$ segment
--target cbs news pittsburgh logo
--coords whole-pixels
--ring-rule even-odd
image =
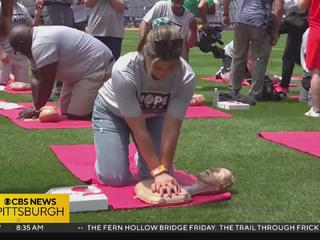
[[[69,195],[63,194],[0,194],[0,223],[70,223],[70,210]]]

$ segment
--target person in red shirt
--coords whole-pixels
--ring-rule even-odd
[[[299,0],[299,6],[300,10],[305,10],[309,9],[309,28],[310,28],[307,42],[306,61],[306,66],[312,72],[311,85],[312,106],[309,111],[305,113],[306,116],[315,117],[320,117],[320,1],[312,0]]]

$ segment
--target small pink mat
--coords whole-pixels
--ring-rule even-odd
[[[228,114],[207,106],[189,106],[186,113],[186,118],[232,118],[232,115]]]
[[[14,90],[7,86],[8,87],[6,87],[4,92],[10,94],[18,95],[19,94],[30,94],[31,96],[32,92],[31,90]]]
[[[218,79],[215,77],[202,77],[198,79],[200,79],[206,81],[220,83],[227,84],[227,82],[226,82],[222,79]],[[246,79],[244,82],[243,80],[242,86],[250,86],[250,85],[247,81]]]
[[[134,197],[134,185],[119,187],[103,186],[97,181],[94,169],[94,165],[96,157],[95,149],[94,145],[72,145],[66,146],[60,145],[50,146],[50,147],[61,163],[76,177],[82,181],[89,183],[98,184],[103,193],[108,197],[110,206],[114,209],[124,209],[139,208],[154,207],[152,205],[145,203]],[[173,207],[196,205],[221,201],[229,200],[232,196],[230,192],[225,192],[225,193],[210,195],[194,196],[191,202],[185,204],[181,204]],[[176,170],[176,179],[183,185],[192,185],[195,181],[195,177],[192,175],[180,170]],[[134,155],[137,151],[134,144],[129,144],[129,154],[130,170],[133,174],[137,174],[137,168],[134,163]]]
[[[202,80],[207,81],[221,83],[225,83],[223,84],[227,83],[222,79],[218,79],[215,77],[202,77],[198,79]]]
[[[19,126],[25,129],[53,129],[74,128],[89,128],[93,127],[91,121],[87,120],[71,120],[64,117],[62,117],[61,121],[55,122],[46,123],[42,123],[38,121],[30,121],[18,120],[16,119],[19,113],[22,109],[16,109],[12,110],[0,110],[0,115],[1,115],[8,118],[14,123]],[[16,103],[18,104],[24,106],[22,107],[27,107],[32,105],[32,103]],[[47,106],[54,106],[50,103],[48,103]]]
[[[303,77],[301,76],[294,76],[290,79],[293,80],[298,81],[302,81]]]
[[[310,132],[302,131],[298,131],[296,132],[260,132],[259,135],[260,137],[272,142],[284,145],[285,146],[305,153],[310,154],[317,157],[320,157],[320,132],[318,131]]]
[[[38,121],[25,121],[16,119],[21,109],[16,109],[12,110],[0,110],[0,115],[9,118],[12,122],[21,127],[27,129],[53,129],[76,128],[92,128],[92,123],[88,120],[71,120],[64,117],[59,121],[57,122],[46,123],[42,123]],[[186,118],[230,118],[233,116],[228,114],[206,106],[189,106],[186,114]],[[32,103],[16,103],[22,106],[27,107],[32,105]],[[47,106],[52,106],[52,104],[48,102]]]
[[[1,86],[5,86],[4,92],[6,93],[13,94],[32,94],[32,90],[14,90],[10,87],[10,83],[12,82],[7,83],[9,84],[0,84]]]
[[[294,100],[299,100],[299,95],[291,95],[290,94],[289,99]]]

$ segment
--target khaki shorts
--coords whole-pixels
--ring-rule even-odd
[[[98,94],[98,91],[103,84],[110,78],[111,74],[112,64],[110,64],[107,69],[101,70],[88,75],[84,78],[80,80],[73,84],[68,84],[64,83],[61,91],[60,102],[60,108],[62,114],[67,114],[77,116],[86,116],[93,111],[94,101]]]

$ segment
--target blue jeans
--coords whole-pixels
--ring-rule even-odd
[[[115,186],[120,186],[132,184],[135,181],[150,177],[148,166],[140,154],[137,160],[137,165],[139,172],[139,178],[135,179],[129,170],[128,149],[131,131],[124,119],[117,116],[107,109],[101,100],[99,94],[95,101],[92,120],[93,126],[94,141],[96,150],[96,160],[95,169],[100,181],[105,184]],[[164,117],[162,116],[158,116],[146,119],[146,124],[157,152],[160,152],[161,139]]]

